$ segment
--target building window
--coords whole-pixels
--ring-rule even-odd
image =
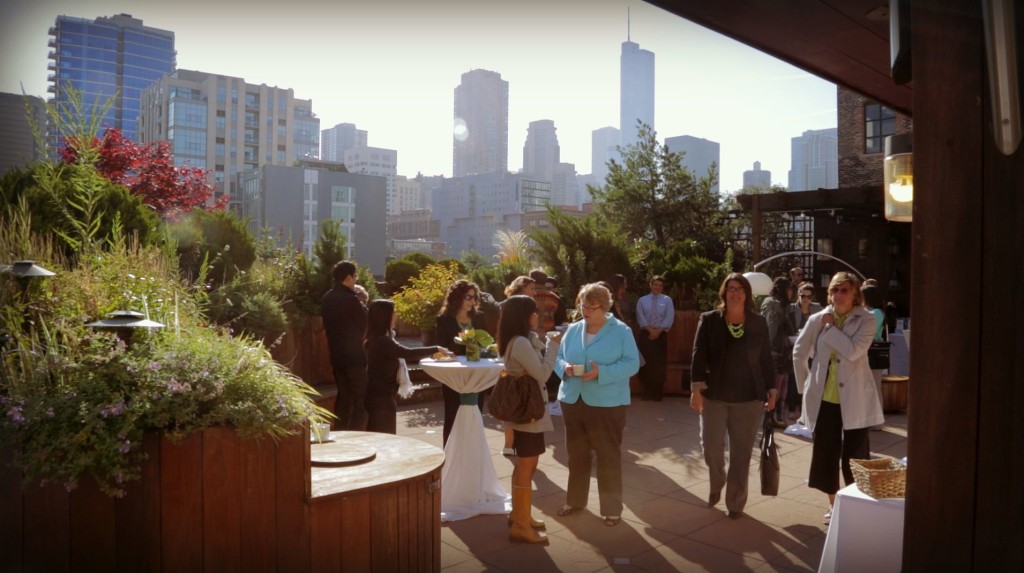
[[[894,135],[896,131],[896,112],[878,103],[869,103],[864,106],[865,128],[865,154],[883,153],[884,149],[884,138],[889,135]]]

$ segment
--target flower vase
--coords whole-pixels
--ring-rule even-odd
[[[476,345],[467,345],[466,352],[466,361],[479,361],[481,358],[481,350],[480,346]]]

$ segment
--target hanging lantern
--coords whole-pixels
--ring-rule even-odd
[[[901,222],[912,222],[913,185],[912,134],[901,134],[885,137],[884,179],[884,212],[886,220]]]

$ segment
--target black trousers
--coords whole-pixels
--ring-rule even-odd
[[[667,332],[662,332],[655,340],[650,340],[646,330],[641,330],[637,337],[638,349],[643,356],[646,363],[639,371],[639,378],[642,385],[644,399],[662,400],[667,368],[667,350],[668,336]]]
[[[367,431],[372,432],[396,434],[397,430],[397,405],[394,393],[376,393],[372,392],[367,395],[366,402],[366,407],[368,415]]]
[[[869,435],[869,428],[843,429],[841,409],[840,405],[822,401],[813,434],[812,456],[808,483],[809,487],[818,489],[829,495],[834,495],[839,489],[839,475],[841,470],[846,485],[853,484],[854,480],[849,459],[868,459],[870,454]]]
[[[553,371],[546,383],[546,387],[548,395],[548,401],[553,402],[557,400],[558,391],[561,381],[562,380]]]
[[[346,368],[338,368],[334,370],[337,389],[335,404],[335,413],[337,417],[336,428],[340,430],[347,430],[364,431],[367,422],[366,397],[368,379],[366,366]]]

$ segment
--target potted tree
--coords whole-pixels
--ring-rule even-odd
[[[433,344],[433,339],[436,319],[440,311],[449,288],[459,277],[457,262],[429,264],[421,270],[418,276],[411,278],[408,285],[393,296],[396,310],[401,320],[418,328],[424,344]]]

